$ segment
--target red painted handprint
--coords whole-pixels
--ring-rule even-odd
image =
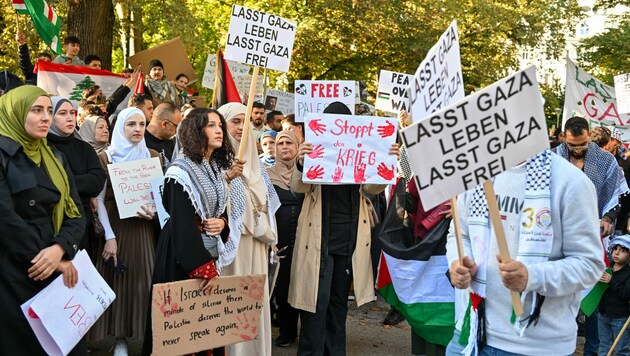
[[[344,173],[341,167],[337,167],[335,170],[333,175],[331,176],[333,180],[333,182],[337,183],[342,181]]]
[[[394,134],[395,130],[395,126],[388,120],[386,120],[387,125],[378,126],[377,130],[379,134],[382,138],[388,137]]]
[[[236,316],[236,320],[238,324],[238,333],[233,332],[232,335],[240,337],[243,341],[252,340],[256,335],[258,318],[254,316],[250,322],[247,317],[247,314],[243,314],[241,319],[241,316]]]
[[[366,181],[365,172],[366,168],[366,164],[362,163],[360,163],[354,166],[354,177],[355,183],[362,183]]]
[[[318,166],[310,167],[306,174],[306,175],[309,180],[321,179],[324,175],[324,170],[320,165],[316,165]]]
[[[314,147],[312,152],[307,155],[312,159],[322,158],[324,153],[324,147],[320,144],[318,144],[318,145]]]
[[[386,180],[392,180],[394,177],[394,165],[391,166],[391,170],[386,166],[384,162],[381,162],[377,168],[377,174]]]
[[[252,277],[250,276],[241,281],[240,285],[241,287],[241,294],[249,298],[256,300],[261,300],[264,296],[264,284],[257,281]]]
[[[308,125],[311,130],[318,136],[323,133],[326,132],[326,126],[325,124],[321,124],[319,123],[320,119],[318,119],[310,121]]]

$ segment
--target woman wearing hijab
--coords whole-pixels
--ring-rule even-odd
[[[91,146],[96,151],[97,155],[109,147],[109,130],[106,119],[100,116],[87,116],[79,130],[81,138]]]
[[[0,272],[0,292],[2,299],[0,306],[0,317],[4,322],[0,323],[0,355],[46,355],[19,306],[29,300],[55,279],[59,273],[63,273],[65,285],[71,288],[77,284],[78,274],[71,261],[74,257],[85,228],[85,220],[81,215],[81,202],[62,152],[48,146],[46,137],[51,123],[52,102],[44,90],[33,86],[22,86],[0,97],[0,198]]]
[[[235,275],[268,274],[269,250],[276,242],[275,212],[280,204],[279,200],[267,173],[259,159],[254,135],[251,128],[246,142],[241,142],[246,111],[246,107],[239,103],[227,103],[217,110],[225,117],[229,140],[235,152],[237,153],[241,144],[246,145],[243,162],[237,163],[224,173],[224,177],[229,183],[229,212],[230,240],[221,254],[219,260],[219,267],[223,268],[222,275],[228,276]],[[254,340],[233,345],[227,347],[228,355],[271,355],[271,322],[268,283],[265,283],[264,303],[259,328],[259,337]]]
[[[209,281],[220,273],[215,266],[218,255],[219,240],[226,243],[229,236],[229,229],[226,210],[228,191],[227,184],[222,176],[222,171],[230,168],[234,155],[228,139],[224,118],[216,110],[203,108],[193,109],[188,117],[179,127],[178,141],[181,149],[177,159],[167,169],[163,191],[163,203],[166,211],[170,216],[158,240],[155,268],[153,275],[153,284],[172,282],[193,278],[202,279],[200,288],[205,291],[211,287]],[[150,354],[152,337],[149,328],[145,337],[145,354]]]
[[[294,132],[286,130],[278,133],[276,137],[276,162],[274,166],[266,170],[281,202],[281,207],[277,210],[275,215],[277,223],[278,235],[277,249],[282,257],[273,295],[278,306],[276,313],[277,321],[279,325],[279,335],[275,342],[276,346],[286,347],[295,342],[298,336],[297,325],[299,314],[298,310],[289,305],[287,298],[290,281],[290,274],[292,262],[293,247],[295,240],[297,225],[304,197],[304,193],[295,193],[290,186],[291,176],[295,168],[295,160],[300,141]]]
[[[97,197],[99,219],[105,230],[105,244],[99,248],[99,257],[96,267],[118,297],[92,328],[92,339],[97,340],[114,335],[117,339],[114,355],[127,355],[126,337],[136,338],[144,336],[147,314],[146,302],[150,299],[151,277],[154,266],[156,236],[158,232],[153,221],[155,214],[143,207],[134,218],[120,219],[117,206],[109,177],[108,176],[105,187]],[[108,164],[141,160],[160,156],[157,152],[147,148],[144,139],[144,134],[146,123],[145,117],[140,109],[133,107],[122,110],[119,114],[117,123],[114,127],[111,146],[98,155],[102,166],[106,173]],[[113,262],[107,263],[111,258]]]
[[[148,76],[146,79],[146,87],[148,88],[153,100],[154,107],[157,107],[160,103],[167,102],[173,103],[176,107],[180,107],[180,101],[176,90],[164,74],[164,67],[161,61],[157,59],[152,59],[149,64],[149,71]]]
[[[82,214],[86,220],[86,229],[78,249],[86,249],[93,261],[96,261],[92,241],[88,236],[88,232],[92,231],[93,217],[93,211],[97,207],[90,204],[90,199],[96,197],[100,192],[105,182],[106,174],[99,162],[96,154],[89,144],[83,141],[76,130],[76,109],[70,101],[60,96],[51,97],[53,108],[53,120],[47,138],[50,144],[64,153],[74,177],[74,179],[83,208]]]
[[[374,300],[374,286],[370,255],[371,235],[370,214],[366,198],[360,193],[378,194],[385,189],[386,185],[361,184],[323,185],[307,184],[302,181],[302,168],[304,156],[312,152],[312,143],[304,142],[298,150],[298,161],[292,174],[291,187],[295,192],[306,193],[298,223],[293,255],[293,260],[301,262],[292,266],[288,300],[291,305],[300,310],[300,320],[301,324],[298,351],[298,355],[346,355],[346,319],[348,308],[349,285],[352,281],[358,307]],[[342,115],[352,115],[347,106],[340,102],[333,102],[323,112]],[[398,144],[392,144],[389,153],[398,156]]]

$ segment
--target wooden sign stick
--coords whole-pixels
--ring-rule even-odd
[[[494,190],[492,180],[487,180],[483,186],[485,195],[488,205],[491,220],[494,230],[499,250],[503,264],[511,261],[510,253],[508,248],[499,210],[498,208],[498,204]],[[513,308],[516,316],[519,316],[523,314],[523,308],[520,297],[518,292],[510,290],[510,292]]]
[[[250,121],[256,89],[258,77],[259,70],[259,66],[255,66],[253,72],[252,81],[250,85],[247,108],[243,126],[243,130],[239,147],[237,158],[240,160],[242,160],[245,153],[244,151],[245,149],[250,130]],[[255,162],[250,162],[248,163],[252,164]]]
[[[616,338],[612,346],[609,351],[608,350],[607,356],[611,356],[613,352],[627,328],[630,323],[630,316],[626,321]]]
[[[460,264],[463,265],[463,259],[465,255],[463,245],[461,234],[461,230],[457,206],[457,197],[453,197],[450,199],[451,205],[451,211],[454,227],[456,239],[458,254]]]

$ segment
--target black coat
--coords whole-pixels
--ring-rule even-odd
[[[18,143],[8,138],[0,136],[0,195],[0,279],[0,293],[3,301],[0,305],[0,319],[5,320],[0,325],[0,355],[41,355],[45,354],[21,310],[20,306],[40,291],[57,277],[57,272],[45,280],[36,282],[29,278],[27,270],[31,267],[31,260],[43,249],[58,243],[65,252],[64,259],[72,259],[77,251],[78,245],[85,228],[85,218],[65,219],[59,232],[55,237],[52,221],[52,208],[59,200],[61,195],[46,173],[44,165],[37,167],[23,151]],[[68,174],[72,198],[81,210],[81,205],[73,179],[72,174]],[[56,156],[66,163],[62,153],[53,148]],[[67,164],[66,171],[70,172]]]
[[[630,314],[629,304],[630,300],[630,266],[627,265],[622,268],[613,272],[609,285],[603,295],[599,305],[599,312],[603,315],[612,318],[627,318]]]
[[[277,248],[282,250],[286,245],[286,250],[278,254],[285,257],[281,259],[279,270],[274,291],[274,295],[287,298],[290,280],[290,274],[292,262],[293,251],[296,235],[298,219],[301,211],[304,198],[304,194],[292,192],[291,190],[285,190],[274,184],[275,189],[281,202],[280,208],[276,211],[275,215],[277,223],[278,239]]]
[[[33,73],[34,69],[34,65],[31,61],[28,45],[24,44],[25,45],[18,46],[18,55],[19,59],[18,63],[21,70],[23,74],[25,79],[25,83],[31,85],[37,85],[37,74]]]

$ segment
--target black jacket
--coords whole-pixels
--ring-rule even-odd
[[[79,242],[85,228],[85,218],[65,218],[59,233],[55,235],[52,220],[52,208],[60,198],[60,193],[46,173],[44,165],[37,167],[31,159],[24,153],[20,144],[8,138],[0,136],[0,272],[0,293],[3,301],[0,305],[0,318],[12,321],[8,323],[0,323],[0,354],[43,355],[45,354],[21,310],[20,305],[27,301],[55,279],[58,274],[54,274],[44,281],[34,281],[28,277],[28,270],[32,265],[30,261],[43,249],[58,243],[65,252],[64,259],[72,259],[77,251]],[[71,195],[80,210],[81,205],[71,173],[68,173]],[[64,155],[54,148],[55,155],[65,163]],[[69,172],[68,164],[65,171]]]
[[[28,47],[28,44],[25,44],[18,47],[19,66],[23,74],[25,79],[25,83],[28,85],[37,85],[37,74],[33,73],[34,69],[34,65],[32,64]]]
[[[603,315],[612,318],[627,318],[630,314],[630,310],[629,306],[630,298],[630,266],[626,265],[621,269],[613,273],[608,287],[601,298],[599,306],[599,312]]]

